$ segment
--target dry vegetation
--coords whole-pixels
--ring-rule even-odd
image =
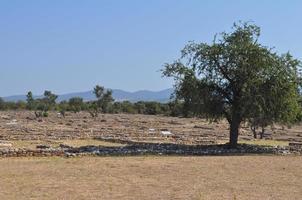
[[[280,156],[244,156],[240,157],[104,157],[90,157],[70,159],[56,158],[46,158],[0,159],[0,199],[182,199],[269,199],[300,199],[302,195],[302,170],[301,165],[302,157]]]

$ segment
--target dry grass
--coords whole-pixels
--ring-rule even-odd
[[[273,146],[288,146],[289,144],[289,142],[288,141],[284,141],[272,140],[257,139],[255,140],[239,140],[238,143],[241,144],[249,144],[256,145]],[[228,143],[228,140],[221,140],[217,142],[219,143],[217,144],[223,144]]]
[[[83,139],[81,140],[66,140],[60,141],[64,144],[75,147],[88,146],[88,145],[101,146],[124,146],[123,144],[107,142],[99,140],[89,139]]]
[[[239,143],[246,144],[263,145],[268,146],[288,146],[289,142],[285,141],[269,140],[261,140],[257,139],[259,140],[242,141],[239,141]]]
[[[240,157],[104,157],[91,157],[70,159],[56,158],[30,158],[0,159],[0,199],[259,199],[300,199],[302,195],[302,157],[262,156],[244,156]]]

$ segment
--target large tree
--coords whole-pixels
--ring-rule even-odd
[[[295,59],[288,53],[280,55],[273,50],[259,43],[260,29],[258,26],[247,23],[241,23],[233,25],[233,31],[229,33],[224,32],[216,36],[211,44],[190,42],[182,51],[182,55],[180,59],[171,64],[166,64],[163,72],[163,76],[174,77],[175,81],[175,93],[176,98],[182,100],[186,109],[196,115],[213,119],[226,118],[230,125],[230,139],[229,143],[232,148],[237,146],[240,125],[243,121],[252,119],[258,117],[263,117],[269,122],[273,121],[290,122],[294,121],[297,115],[299,109],[298,98],[298,93],[299,77],[298,70],[301,66],[299,61]]]

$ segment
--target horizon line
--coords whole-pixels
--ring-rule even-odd
[[[132,93],[144,91],[151,92],[159,92],[171,89],[173,89],[173,87],[168,88],[164,89],[157,90],[147,89],[140,89],[132,91],[127,90],[123,89],[119,89],[115,88],[114,89],[110,88],[106,88],[105,86],[105,89],[116,90],[120,90],[126,92]],[[71,94],[78,93],[83,93],[93,91],[91,90],[81,91],[67,92],[58,94],[51,90],[48,90],[59,96]],[[0,98],[5,98],[19,96],[25,96],[28,94],[26,93],[30,91],[30,90],[28,91],[23,94],[19,94],[5,95],[6,96],[1,95]],[[33,92],[33,96],[43,96],[43,91],[42,94],[34,94]],[[45,89],[44,91],[45,91],[49,89]]]

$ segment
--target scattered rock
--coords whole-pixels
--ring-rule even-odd
[[[196,125],[192,128],[200,129],[209,130],[214,130],[214,128],[210,127],[200,126]]]
[[[302,155],[302,150],[293,150],[289,147],[285,147],[275,146],[277,147],[267,146],[250,145],[244,144],[238,145],[238,147],[234,149],[229,148],[225,145],[185,145],[169,144],[165,143],[161,144],[157,143],[132,143],[131,145],[116,147],[94,146],[85,146],[77,148],[73,148],[66,145],[59,145],[62,147],[53,149],[46,145],[37,145],[41,149],[36,150],[22,149],[0,149],[0,157],[11,157],[34,156],[59,156],[72,157],[89,155],[104,156],[114,156],[118,155],[122,156],[137,155],[196,155],[200,156],[207,155],[236,155],[257,154],[280,155],[297,154]]]
[[[175,121],[171,120],[173,121],[168,122],[168,124],[177,125],[184,125],[182,123]]]
[[[161,131],[161,134],[166,136],[170,135],[174,135],[169,131]]]
[[[0,147],[12,147],[12,143],[11,143],[7,141],[0,141]]]
[[[12,118],[10,116],[6,115],[1,115],[1,118],[5,120],[10,120]]]
[[[64,144],[60,144],[59,147],[65,149],[69,149],[74,147]]]
[[[39,149],[50,149],[52,147],[49,145],[37,145],[36,148]]]
[[[150,132],[155,132],[155,129],[154,128],[150,128],[149,131]]]
[[[8,123],[5,124],[7,125],[17,125],[17,121],[18,120],[14,119],[12,120]]]
[[[36,118],[35,117],[31,117],[27,116],[26,119],[29,120],[35,120]]]

